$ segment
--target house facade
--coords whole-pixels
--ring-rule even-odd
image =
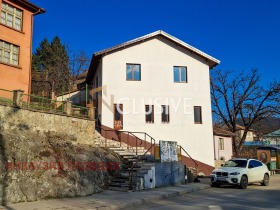
[[[0,0],[1,9],[0,30],[0,89],[17,90],[22,90],[28,94],[30,93],[31,83],[31,65],[32,47],[33,25],[33,21],[34,15],[41,14],[45,12],[45,10],[25,0]],[[5,92],[0,91],[1,96],[5,97]]]
[[[280,130],[275,130],[277,131],[274,131],[268,134],[264,135],[264,138],[266,142],[268,142],[269,145],[274,146],[280,147]]]
[[[232,158],[233,154],[233,146],[232,148],[233,139],[232,139],[236,134],[230,132],[218,127],[214,126],[213,129],[213,135],[214,153],[215,167],[220,167],[222,163],[223,163],[231,158]]]
[[[158,141],[160,140],[175,141],[188,151],[193,158],[207,165],[214,166],[214,153],[212,140],[213,136],[209,76],[209,70],[219,64],[218,60],[176,38],[162,31],[155,32],[94,54],[92,59],[87,77],[86,82],[96,88],[102,86],[102,91],[95,93],[93,96],[96,107],[96,115],[98,123],[105,127],[109,128],[132,131],[146,132]]]
[[[247,133],[246,137],[245,142],[254,142],[252,141],[258,140],[258,136],[255,130],[251,129],[250,129]],[[237,131],[236,133],[239,138],[243,138],[242,137],[244,133],[245,127],[240,125],[236,125]]]

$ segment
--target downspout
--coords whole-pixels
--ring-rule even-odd
[[[29,79],[28,94],[29,96],[31,93],[31,88],[32,72],[32,53],[33,55],[32,51],[33,35],[34,19],[34,16],[43,12],[41,10],[40,8],[38,11],[32,14],[31,19],[31,28],[30,43],[30,60],[29,75]],[[29,97],[28,100],[29,102]]]
[[[216,158],[216,153],[215,140],[215,135],[213,135],[213,139],[214,151],[214,160],[218,160]]]

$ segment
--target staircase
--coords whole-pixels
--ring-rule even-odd
[[[106,139],[100,135],[97,134],[98,136],[95,142],[95,146],[102,147],[106,147],[118,154],[122,158],[121,168],[120,172],[113,178],[109,186],[108,190],[115,191],[133,191],[142,190],[146,188],[147,184],[145,184],[145,178],[152,170],[155,165],[154,160],[151,156],[149,151],[146,153],[145,147],[131,147],[124,143],[113,140]]]

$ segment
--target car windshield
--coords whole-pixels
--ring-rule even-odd
[[[239,167],[246,168],[247,164],[247,160],[228,160],[230,161],[226,161],[223,165],[223,167]]]

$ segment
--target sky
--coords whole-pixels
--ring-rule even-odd
[[[97,0],[81,0],[77,1],[69,0],[31,0],[31,2],[47,10],[45,14],[35,16],[33,44],[34,51],[45,37],[50,40],[57,36],[74,51],[83,50],[91,57],[94,52],[122,43],[158,30],[162,30],[174,36],[208,54],[222,61],[216,68],[224,71],[229,70],[234,72],[249,71],[253,68],[258,68],[264,83],[280,79],[280,1],[276,0],[200,0],[174,0],[170,1],[164,0]]]

